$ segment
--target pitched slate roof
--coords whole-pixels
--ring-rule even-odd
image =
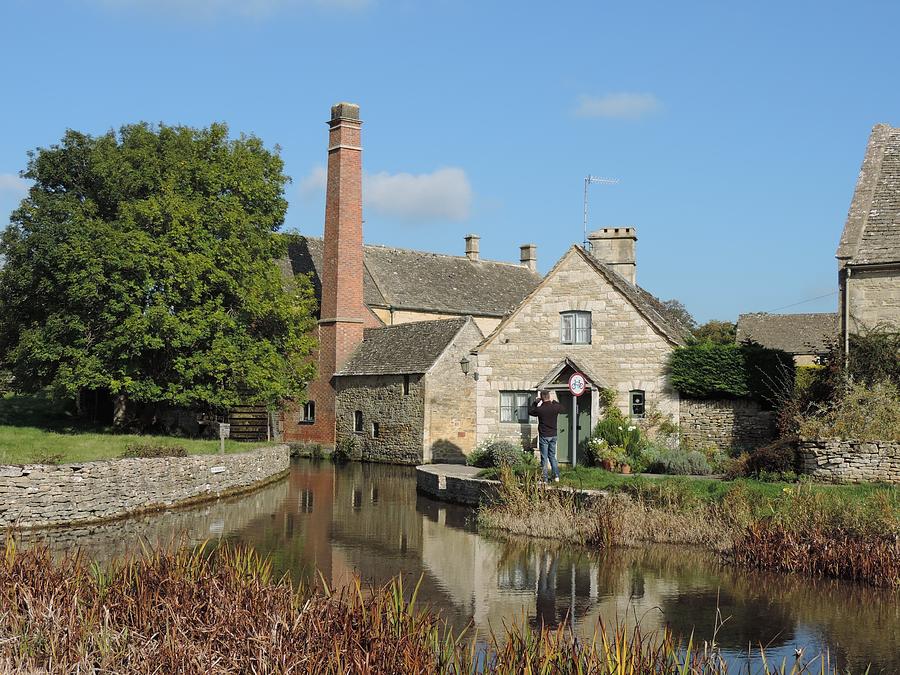
[[[852,265],[900,263],[900,129],[881,124],[874,127],[871,133],[846,222],[837,252],[837,257]]]
[[[802,354],[821,354],[828,351],[830,342],[835,339],[838,329],[838,318],[836,313],[785,314],[750,313],[740,315],[737,322],[736,341],[740,343],[748,339],[770,348],[779,349],[795,355]]]
[[[470,318],[462,317],[450,319],[414,322],[365,330],[363,340],[336,376],[419,374],[428,371]]]
[[[521,265],[494,261],[472,261],[467,258],[380,246],[364,245],[365,276],[364,281],[364,296],[367,306],[466,315],[502,317],[514,308],[540,281],[540,275]],[[289,246],[289,263],[294,274],[311,273],[317,297],[321,297],[321,276],[323,253],[323,239],[311,237],[299,237]]]

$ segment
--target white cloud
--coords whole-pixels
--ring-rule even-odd
[[[14,174],[0,174],[0,194],[9,195],[20,197],[24,196],[27,192],[29,187],[29,182]]]
[[[136,8],[157,11],[164,11],[185,15],[213,16],[225,14],[256,17],[265,17],[286,9],[306,7],[316,7],[325,9],[354,10],[368,6],[372,0],[93,0],[93,2],[112,8]]]
[[[406,221],[424,222],[433,221],[463,221],[469,218],[473,193],[466,172],[461,168],[448,167],[424,174],[413,174],[405,173],[391,174],[384,172],[366,176],[363,193],[365,206],[377,214]]]
[[[604,118],[635,119],[657,111],[661,108],[661,103],[653,94],[645,93],[623,93],[612,93],[597,97],[582,95],[575,110],[575,116],[590,118]]]
[[[421,223],[440,221],[463,221],[469,218],[473,194],[467,175],[463,169],[451,167],[437,169],[433,172],[420,174],[382,172],[374,174],[364,174],[363,196],[364,208],[378,215],[403,221]],[[299,183],[298,188],[302,198],[306,200],[322,199],[326,187],[327,173],[325,167],[320,165],[313,168]]]
[[[301,196],[305,199],[312,199],[318,197],[325,190],[327,179],[327,172],[324,166],[319,165],[313,168],[311,172],[300,181],[298,186]]]

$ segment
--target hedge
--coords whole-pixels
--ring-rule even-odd
[[[756,343],[746,342],[740,345],[722,345],[707,342],[675,349],[671,356],[669,366],[669,379],[672,386],[682,395],[698,398],[751,398],[768,405],[778,400],[783,392],[788,392],[793,387],[794,375],[794,365],[792,356],[784,351],[766,348]]]

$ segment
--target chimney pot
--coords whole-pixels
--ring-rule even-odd
[[[520,264],[533,271],[537,271],[537,264],[536,245],[532,243],[528,244],[520,245]]]
[[[480,237],[475,234],[470,234],[465,237],[465,251],[466,257],[470,260],[475,261],[479,261],[479,245]]]

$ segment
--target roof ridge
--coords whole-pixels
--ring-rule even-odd
[[[369,243],[363,242],[363,248],[378,249],[408,253],[414,253],[422,255],[430,255],[436,257],[448,258],[462,260],[470,260],[464,255],[457,255],[416,249]],[[485,263],[510,266],[515,268],[530,269],[520,263],[502,260],[486,259],[480,259],[472,262]],[[301,233],[300,237],[307,239],[312,239],[318,241],[324,241],[324,236],[302,235]]]

